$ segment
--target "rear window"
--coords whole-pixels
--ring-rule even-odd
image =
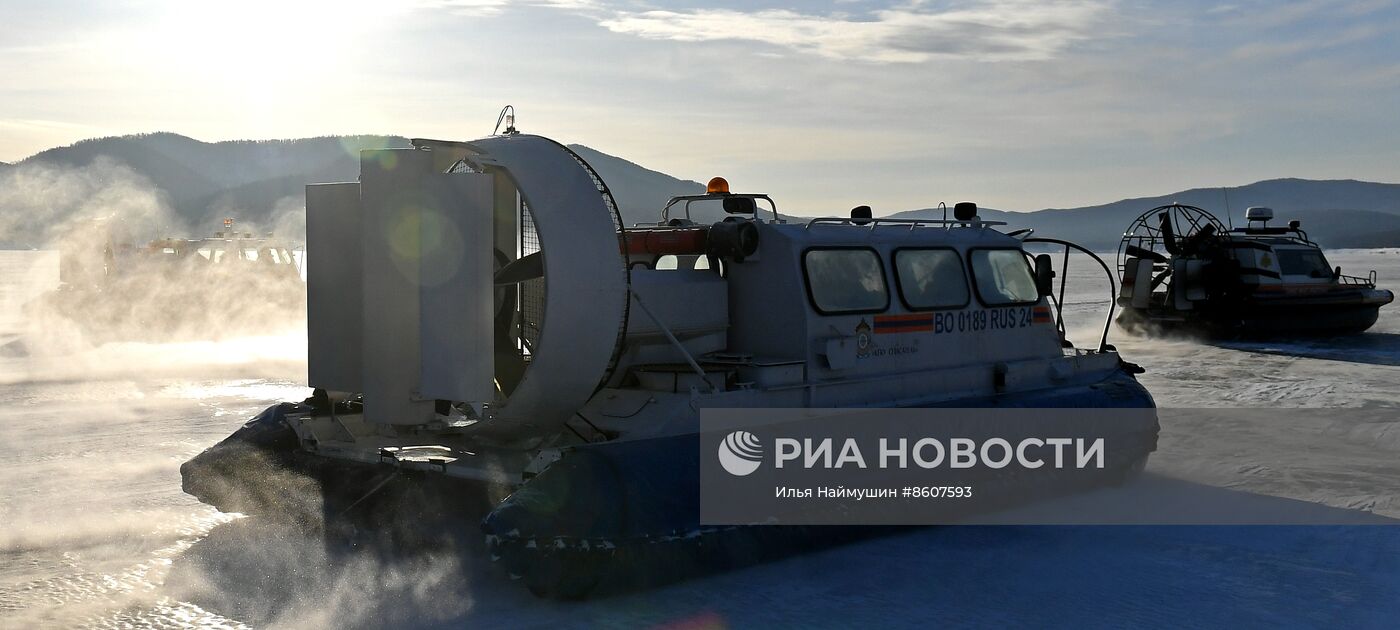
[[[947,249],[900,249],[895,252],[894,259],[897,282],[903,302],[910,310],[921,310],[962,307],[968,304],[970,298],[961,260],[956,251]]]
[[[879,257],[875,251],[866,249],[811,249],[804,254],[803,263],[810,295],[815,308],[823,314],[833,314],[883,311],[888,307],[889,298],[882,265]]]
[[[974,249],[970,255],[973,275],[979,298],[985,305],[992,306],[1035,303],[1040,299],[1031,270],[1022,251],[1015,249]]]

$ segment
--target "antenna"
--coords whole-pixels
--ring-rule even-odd
[[[1228,198],[1228,187],[1222,187],[1222,193],[1224,197],[1224,201],[1227,217],[1228,229],[1233,230],[1232,218]]]
[[[491,135],[516,135],[519,133],[515,127],[515,111],[512,105],[506,105],[501,111],[495,126]],[[498,133],[503,122],[506,127],[504,134]]]

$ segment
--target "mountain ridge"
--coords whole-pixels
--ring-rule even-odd
[[[81,168],[102,157],[112,158],[142,176],[163,193],[176,214],[190,223],[190,229],[215,225],[227,215],[260,224],[268,222],[284,200],[292,200],[293,205],[304,205],[304,185],[315,182],[354,181],[359,173],[358,151],[375,148],[409,148],[410,140],[404,136],[382,135],[319,136],[310,138],[205,142],[171,132],[149,133],[88,139],[37,153],[11,167],[45,164]],[[662,206],[672,195],[702,193],[705,187],[697,182],[679,179],[584,145],[574,144],[569,147],[582,156],[609,184],[626,223],[657,220]]]
[[[286,139],[203,142],[171,131],[87,139],[42,151],[13,164],[0,163],[0,174],[21,173],[25,165],[54,165],[83,168],[102,158],[114,160],[150,183],[196,235],[212,229],[227,215],[256,224],[270,224],[279,213],[303,207],[305,183],[354,180],[358,177],[358,150],[373,148],[405,148],[411,145],[404,136],[370,134]],[[1235,219],[1241,219],[1245,206],[1272,206],[1281,220],[1300,218],[1318,241],[1329,247],[1400,246],[1400,184],[1344,179],[1315,180],[1287,177],[1222,188],[1195,188],[1162,195],[1136,197],[1076,208],[1055,207],[1026,212],[1010,212],[987,208],[981,211],[983,218],[998,220],[1097,248],[1113,247],[1124,228],[1138,215],[1158,205],[1175,202],[1204,207],[1229,222],[1223,210],[1227,202]],[[704,192],[703,184],[663,173],[585,145],[571,143],[570,147],[591,165],[610,187],[626,225],[658,220],[661,207],[671,196]],[[941,218],[943,212],[933,207],[893,213],[893,218]],[[718,208],[697,207],[695,219],[709,222],[723,217]]]
[[[1018,227],[1030,227],[1043,234],[1074,241],[1091,248],[1116,247],[1119,235],[1140,215],[1158,206],[1174,203],[1198,206],[1209,211],[1226,224],[1242,222],[1244,209],[1250,206],[1266,206],[1274,209],[1279,220],[1300,219],[1316,240],[1331,248],[1393,246],[1400,245],[1400,185],[1351,179],[1313,180],[1298,178],[1275,178],[1238,186],[1218,188],[1196,188],[1163,195],[1128,198],[1108,203],[1076,208],[1051,208],[1027,212],[1011,212],[992,209],[980,209],[983,219],[1005,221]],[[894,218],[941,218],[943,211],[935,207],[894,213]],[[1224,209],[1228,201],[1229,213]]]

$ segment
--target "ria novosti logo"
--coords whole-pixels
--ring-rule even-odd
[[[720,444],[718,451],[718,458],[723,468],[732,475],[739,476],[746,476],[756,471],[762,463],[763,449],[759,438],[750,432],[740,430],[729,433]]]

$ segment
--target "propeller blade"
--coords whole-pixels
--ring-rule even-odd
[[[511,262],[495,273],[494,280],[494,285],[511,285],[543,277],[544,272],[542,251],[533,253]]]
[[[1127,255],[1143,259],[1151,260],[1155,262],[1164,263],[1168,261],[1167,257],[1159,253],[1134,245],[1129,245],[1124,249]]]
[[[1165,248],[1170,254],[1175,255],[1181,253],[1176,237],[1170,215],[1166,212],[1159,213],[1159,224]]]

